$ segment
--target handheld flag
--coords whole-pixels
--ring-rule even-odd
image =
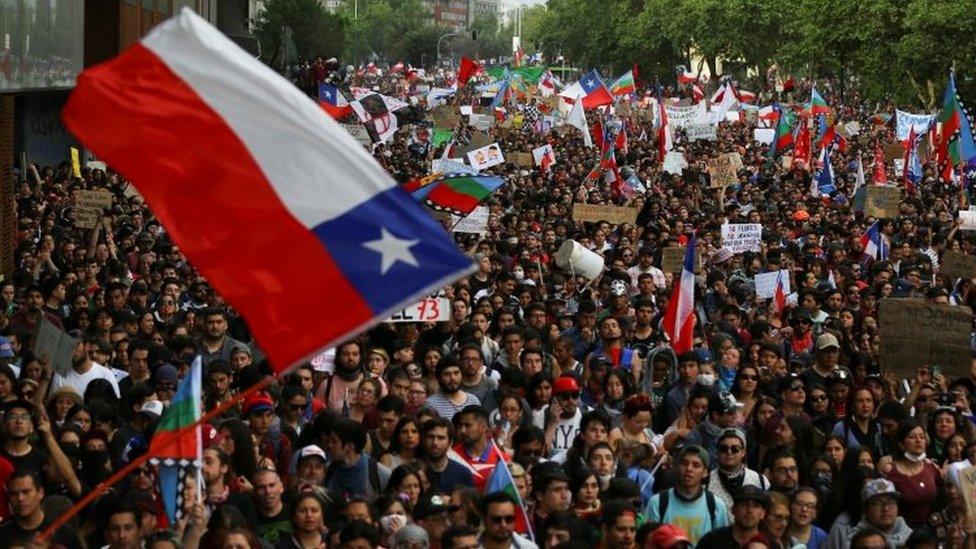
[[[605,105],[612,105],[614,100],[609,90],[596,70],[592,70],[581,78],[574,86],[579,86],[583,93],[582,103],[585,109],[590,109]]]
[[[876,142],[874,158],[873,175],[873,182],[877,185],[884,185],[887,179],[883,152],[880,143]]]
[[[667,112],[659,88],[658,91],[657,103],[659,111],[659,115],[660,123],[658,129],[658,147],[659,161],[663,162],[667,153],[673,149],[673,136]]]
[[[401,189],[368,152],[296,87],[242,49],[186,7],[116,59],[83,71],[63,113],[64,123],[79,140],[135,184],[181,250],[233,307],[242,313],[278,373],[363,330],[424,295],[474,269],[441,226]],[[321,314],[325,310],[343,310],[341,315]]]
[[[333,118],[337,120],[352,115],[354,111],[352,107],[341,92],[336,87],[326,83],[321,83],[319,86],[319,105]]]
[[[631,70],[623,74],[615,81],[611,87],[611,93],[615,96],[620,96],[635,93],[636,89],[635,81],[633,71]]]
[[[202,394],[202,361],[199,355],[193,360],[189,373],[181,382],[169,406],[162,415],[150,444],[148,452],[152,455],[151,461],[158,465],[159,492],[170,524],[175,525],[182,514],[185,486],[188,481],[199,482],[199,474],[202,463],[202,434],[200,425],[182,437],[177,434],[180,429],[198,422],[203,407]],[[203,487],[198,484],[197,494]]]
[[[811,89],[811,99],[808,108],[810,114],[814,116],[829,114],[831,110],[821,95],[819,94],[814,85]]]
[[[969,117],[958,95],[956,88],[954,71],[950,71],[949,81],[944,96],[943,108],[939,115],[939,121],[942,125],[941,135],[938,143],[937,158],[940,179],[945,182],[951,182],[953,178],[953,169],[961,163],[976,164],[976,146]]]
[[[774,293],[774,304],[777,315],[782,319],[787,306],[787,302],[784,288],[783,271],[779,269],[777,277],[776,285]]]
[[[582,103],[582,101],[577,100],[574,104],[566,120],[567,123],[577,128],[582,133],[584,144],[587,148],[592,148],[594,145],[586,119]]]
[[[458,86],[464,86],[470,78],[476,74],[480,70],[480,66],[477,62],[466,57],[462,57],[457,78]]]
[[[830,149],[823,149],[821,153],[821,161],[822,165],[817,177],[818,192],[822,195],[830,195],[836,192],[836,188],[834,182],[834,174],[831,161]]]
[[[532,529],[532,524],[527,512],[527,507],[521,498],[513,477],[504,457],[499,448],[498,444],[493,442],[491,446],[498,455],[497,462],[486,484],[484,493],[507,492],[516,502],[515,530],[523,534],[527,534],[530,539],[534,539],[534,533]]]
[[[693,234],[689,239],[686,250],[680,279],[676,281],[663,322],[663,328],[670,340],[671,345],[676,355],[692,350],[694,337],[694,328],[696,320],[694,306],[695,280],[694,274],[695,262],[695,250],[696,240]]]
[[[433,209],[440,211],[446,211],[456,215],[466,216],[474,210],[479,203],[504,184],[503,177],[477,175],[462,173],[433,176],[432,180],[426,181],[411,193],[414,198],[425,203]]]
[[[887,238],[880,232],[879,221],[875,221],[860,238],[860,242],[864,255],[880,261],[887,260],[889,255],[889,248],[887,242]]]
[[[910,194],[915,194],[917,184],[921,181],[923,175],[917,149],[919,143],[925,134],[916,135],[914,127],[911,127],[908,138],[904,144],[905,148],[905,152],[903,160],[902,178],[905,184],[907,192]]]

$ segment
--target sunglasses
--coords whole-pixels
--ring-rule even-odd
[[[759,380],[759,376],[750,374],[745,374],[747,375],[742,375],[741,374],[740,379],[746,381],[757,381]]]
[[[810,398],[812,402],[820,402],[829,400],[827,395],[814,395],[810,397]]]
[[[792,384],[794,385],[790,385],[788,389],[791,391],[805,391],[805,387],[801,384]]]
[[[718,448],[719,452],[727,454],[735,454],[739,453],[742,449],[742,445],[719,445]]]
[[[515,520],[514,515],[490,515],[488,518],[490,521],[496,524],[506,523],[507,524],[513,524]]]

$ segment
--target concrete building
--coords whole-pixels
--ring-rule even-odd
[[[430,10],[433,16],[433,20],[435,24],[457,31],[465,29],[471,23],[472,4],[473,0],[423,0],[423,4]]]

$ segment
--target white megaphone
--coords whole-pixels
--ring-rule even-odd
[[[603,257],[588,249],[575,240],[569,239],[564,242],[556,253],[554,258],[557,266],[576,275],[582,276],[588,280],[593,280],[601,274],[605,262]]]

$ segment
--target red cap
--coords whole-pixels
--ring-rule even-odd
[[[557,394],[573,392],[580,392],[580,387],[576,379],[571,376],[561,376],[556,378],[553,384],[553,394]]]
[[[680,527],[670,524],[664,524],[651,533],[650,544],[653,547],[665,549],[673,547],[680,543],[692,543],[686,532]]]
[[[259,392],[246,400],[241,414],[246,417],[252,413],[252,412],[274,410],[274,403],[270,396],[267,393]]]
[[[219,443],[218,432],[216,428],[212,424],[206,423],[200,425],[203,448],[210,448],[215,446]]]

